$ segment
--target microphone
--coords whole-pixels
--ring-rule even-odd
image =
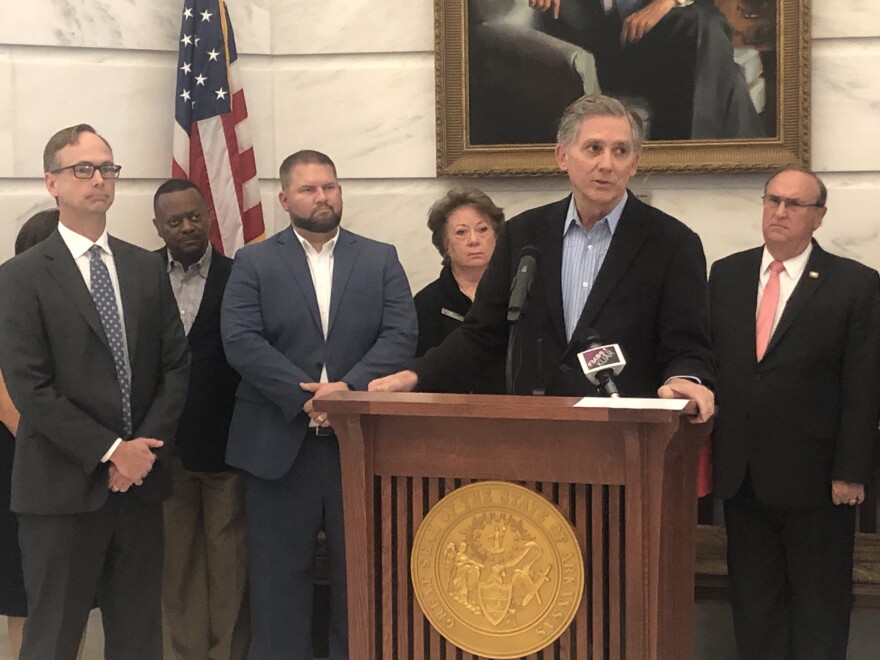
[[[595,331],[589,329],[585,342],[588,348],[577,355],[583,371],[589,381],[597,386],[606,396],[617,399],[620,395],[612,377],[619,375],[626,364],[626,361],[618,344],[602,345],[599,337]]]
[[[512,282],[507,315],[507,322],[516,323],[520,318],[524,309],[530,289],[534,279],[540,254],[539,250],[533,245],[525,245],[520,252],[520,258],[516,274]]]

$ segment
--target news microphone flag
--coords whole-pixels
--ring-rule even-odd
[[[600,372],[610,371],[615,375],[619,375],[627,363],[619,344],[610,344],[601,346],[593,346],[577,355],[579,361],[583,371],[590,382],[595,385],[600,385],[598,376]]]
[[[224,2],[220,0],[185,0],[181,26],[175,105],[172,176],[192,180],[202,191],[212,215],[211,242],[218,251],[230,257],[243,245],[264,238],[265,231],[253,145],[247,120],[248,116],[244,93],[241,84],[233,31]]]

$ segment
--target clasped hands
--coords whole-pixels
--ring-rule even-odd
[[[315,395],[304,404],[303,410],[316,425],[323,428],[328,428],[330,425],[325,413],[318,412],[313,409],[313,403],[314,399],[325,395],[335,391],[349,391],[348,385],[344,382],[338,381],[329,383],[313,382],[301,382],[300,386],[302,390],[313,393]]]
[[[164,442],[157,439],[140,437],[119,443],[109,458],[108,488],[114,492],[126,492],[132,485],[140,486],[153,467],[156,457],[152,450],[163,446]]]

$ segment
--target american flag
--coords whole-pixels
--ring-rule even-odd
[[[264,225],[253,146],[247,120],[248,114],[240,78],[233,32],[223,0],[185,0],[181,27],[175,105],[172,177],[191,179],[203,191],[212,213],[211,241],[218,250],[230,257],[245,244],[264,237]]]

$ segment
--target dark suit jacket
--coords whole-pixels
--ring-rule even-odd
[[[228,365],[223,348],[220,331],[221,302],[233,261],[212,248],[212,257],[198,313],[187,337],[191,355],[191,368],[187,398],[177,431],[175,449],[186,469],[198,472],[221,472],[229,469],[225,462],[225,455],[236,390],[241,377]],[[167,248],[158,250],[167,266]]]
[[[714,429],[715,495],[728,499],[739,490],[748,464],[757,498],[768,505],[811,506],[829,502],[832,478],[866,484],[872,470],[871,456],[880,410],[880,286],[877,272],[851,260],[828,254],[815,243],[804,273],[788,301],[762,361],[757,363],[755,349],[755,321],[762,247],[735,254],[713,264],[710,279],[711,332],[717,359],[716,385],[718,413]]]
[[[462,325],[462,321],[472,306],[472,301],[460,290],[449,265],[444,265],[437,280],[429,284],[416,294],[414,298],[419,327],[418,342],[416,357],[422,357],[429,349],[441,344],[446,337]],[[505,390],[504,360],[499,360],[474,381],[469,383],[462,382],[456,392],[484,394],[503,394]]]
[[[414,355],[417,338],[417,322],[411,292],[394,247],[340,229],[334,254],[328,335],[324,338],[316,296],[305,252],[291,227],[262,242],[238,250],[224,296],[221,326],[228,361],[241,374],[227,451],[227,462],[263,479],[278,479],[288,472],[298,453],[310,420],[301,408],[314,395],[301,389],[300,382],[318,382],[325,364],[330,382],[343,381],[356,390],[365,390],[370,381],[398,370]]]
[[[16,513],[65,514],[94,511],[101,507],[108,497],[107,465],[99,462],[116,438],[124,435],[120,391],[112,356],[95,304],[65,243],[56,230],[47,240],[0,266],[0,363],[11,397],[21,414],[12,479],[12,508]],[[131,371],[131,404],[134,436],[154,437],[171,444],[186,394],[189,360],[183,328],[163,264],[157,255],[110,237],[119,281]],[[158,502],[170,492],[169,476],[159,460],[142,485],[132,490],[144,502]]]
[[[669,376],[692,375],[711,386],[712,374],[708,330],[705,257],[698,236],[680,222],[630,195],[606,256],[570,342],[566,342],[561,283],[563,227],[570,198],[520,214],[502,227],[493,257],[479,285],[474,305],[460,330],[453,332],[444,343],[413,364],[423,391],[444,391],[461,378],[469,379],[480,373],[493,360],[505,357],[508,333],[506,315],[510,285],[518,264],[521,248],[536,245],[541,255],[528,306],[520,322],[516,352],[518,365],[515,389],[520,394],[531,393],[536,385],[543,384],[548,394],[581,396],[596,394],[577,362],[576,353],[584,349],[587,332],[592,327],[606,343],[620,343],[628,364],[616,380],[622,396],[656,396],[656,390]],[[543,352],[542,360],[537,359],[538,346]]]

